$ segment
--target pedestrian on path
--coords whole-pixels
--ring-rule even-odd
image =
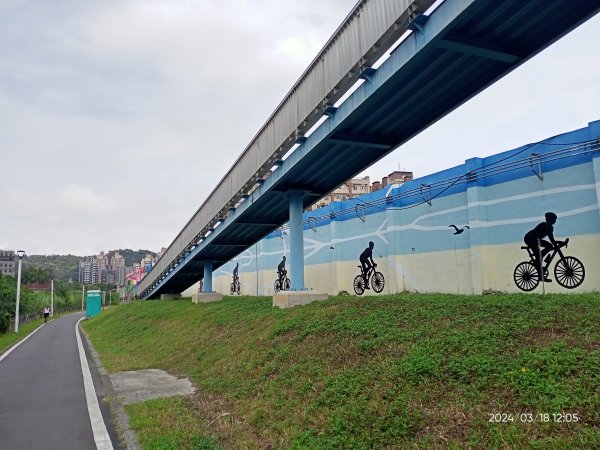
[[[43,312],[45,323],[47,323],[47,320],[50,314],[50,308],[46,306],[46,308],[45,306]]]

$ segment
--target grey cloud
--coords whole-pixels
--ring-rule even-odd
[[[355,4],[355,0],[258,1],[228,0],[106,0],[100,1],[58,0],[52,2],[5,0],[0,5],[0,172],[4,181],[14,188],[0,196],[0,245],[10,248],[23,247],[30,253],[63,253],[88,254],[119,247],[158,249],[169,244],[252,138],[322,46]],[[397,168],[398,163],[418,176],[461,163],[468,157],[490,154],[585,125],[588,121],[598,119],[600,58],[595,43],[599,40],[600,20],[596,17],[497,84],[435,125],[365,172],[376,179]]]
[[[5,248],[23,247],[30,253],[67,253],[86,254],[121,247],[158,249],[169,244],[237,157],[304,69],[310,59],[351,8],[355,1],[330,1],[320,5],[312,0],[302,3],[271,0],[257,3],[241,1],[144,0],[83,2],[72,0],[50,2],[11,0],[0,4],[0,119],[3,124],[0,134],[1,171],[5,183],[16,188],[0,198],[0,240]],[[309,42],[302,57],[282,51],[281,43],[299,37]]]

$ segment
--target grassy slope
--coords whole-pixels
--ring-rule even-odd
[[[0,355],[3,353],[16,343],[25,337],[30,333],[40,326],[43,322],[43,318],[23,324],[20,324],[18,333],[11,331],[0,335]]]
[[[84,324],[108,371],[162,368],[174,374],[190,377],[200,390],[190,398],[162,399],[127,408],[146,448],[218,448],[215,438],[226,448],[422,448],[441,447],[590,448],[600,443],[600,298],[599,294],[562,296],[496,295],[481,297],[411,294],[371,298],[342,297],[289,310],[272,309],[270,298],[227,298],[222,302],[196,306],[187,300],[140,302],[113,309]],[[550,413],[550,423],[489,423],[489,413],[515,413]],[[554,422],[560,412],[578,413],[578,423]]]

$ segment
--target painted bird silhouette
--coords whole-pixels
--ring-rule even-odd
[[[469,229],[471,228],[467,225],[466,225],[462,228],[459,229],[456,225],[451,224],[449,227],[453,227],[455,230],[455,232],[453,234],[457,235],[462,233],[465,231],[465,227],[467,229]]]

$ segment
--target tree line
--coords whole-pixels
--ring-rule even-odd
[[[9,330],[11,318],[14,316],[16,305],[16,289],[17,283],[16,277],[8,276],[0,274],[0,334],[5,333]],[[82,297],[82,289],[81,285],[75,283],[55,282],[54,283],[54,311],[78,309],[81,307]],[[19,315],[41,313],[45,306],[50,306],[51,296],[50,291],[33,291],[22,285],[20,296]],[[85,291],[97,289],[106,292],[106,303],[112,296],[112,303],[117,304],[120,300],[119,294],[116,291],[116,285],[96,284],[91,285],[85,285]]]
[[[0,334],[8,331],[10,324],[11,317],[15,315],[16,301],[16,292],[17,282],[16,277],[8,276],[0,274]],[[61,310],[68,309],[81,305],[81,288],[77,289],[78,286],[62,282],[55,282],[54,297],[54,310]],[[50,292],[34,292],[22,286],[20,296],[19,314],[21,315],[41,312],[45,306],[49,306],[50,302]]]

